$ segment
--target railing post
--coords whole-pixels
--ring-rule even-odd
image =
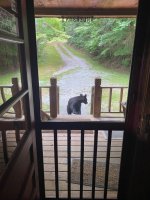
[[[93,112],[93,108],[94,96],[94,86],[92,86],[91,91],[91,108],[90,113],[92,116]]]
[[[57,117],[58,109],[58,92],[57,83],[57,79],[53,77],[50,79],[50,85],[51,83],[50,90],[50,115],[52,118],[56,118]]]
[[[59,114],[59,87],[57,85],[57,114]]]
[[[23,114],[22,110],[22,106],[21,101],[19,101],[13,106],[15,107],[13,107],[15,112],[16,118],[21,118]],[[19,91],[19,87],[18,78],[12,78],[12,89],[11,87],[12,96],[16,95]]]
[[[98,78],[95,78],[94,94],[93,105],[93,115],[95,118],[99,118],[101,114],[101,96],[102,92],[101,87],[101,80],[98,76]]]
[[[3,152],[5,164],[7,164],[9,160],[8,155],[7,142],[6,131],[4,130],[1,131],[2,136],[3,150]]]

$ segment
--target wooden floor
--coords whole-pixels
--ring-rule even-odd
[[[3,145],[2,137],[2,133],[0,130],[0,175],[2,174],[5,169],[6,165],[7,165],[6,163],[7,157],[9,161],[9,159],[10,159],[13,153],[17,146],[16,137],[15,131],[6,131],[6,147],[4,143]],[[22,138],[24,131],[20,131],[20,139]],[[8,153],[4,153],[5,150]]]
[[[43,143],[44,164],[45,182],[46,197],[55,198],[55,171],[54,148],[54,135],[53,131],[43,131],[42,135]],[[67,198],[68,194],[67,190],[68,188],[67,171],[67,132],[59,130],[58,133],[58,164],[59,188],[59,196],[63,198]],[[119,137],[117,136],[116,132],[112,133],[112,138],[110,158],[110,163],[115,163],[120,165],[120,161],[122,146],[122,133],[118,133]],[[94,131],[85,131],[84,138],[84,161],[89,161],[93,162],[94,137]],[[101,162],[106,163],[107,141],[107,134],[109,133],[103,131],[99,131],[98,136],[97,162]],[[80,159],[81,139],[81,135],[80,131],[71,131],[71,164],[74,159]],[[7,131],[7,145],[8,157],[10,158],[13,152],[17,145],[14,131]],[[71,183],[71,198],[78,198],[80,194],[80,185],[78,182],[77,184]],[[3,153],[3,146],[2,141],[0,135],[0,168],[1,174],[4,169],[5,165]],[[90,198],[92,193],[92,188],[90,184],[83,186],[83,198]],[[96,187],[95,190],[96,190],[95,195],[98,198],[103,198],[104,192],[104,187]],[[109,189],[108,190],[107,198],[116,198],[118,191]],[[115,172],[119,174],[119,171]]]
[[[43,139],[44,161],[45,181],[46,193],[46,197],[55,198],[55,171],[54,148],[54,134],[51,130],[50,132],[43,132]],[[59,196],[62,198],[68,198],[67,188],[68,190],[67,169],[67,132],[59,130],[58,135],[58,166],[59,188]],[[122,133],[119,133],[121,137],[117,137],[117,133],[114,133],[116,137],[112,139],[110,158],[110,163],[116,163],[120,167],[120,161],[122,146]],[[98,136],[97,163],[101,162],[106,163],[107,141],[107,134],[109,133],[103,131],[99,131]],[[81,137],[80,131],[71,131],[71,164],[76,159],[80,160]],[[91,161],[93,164],[94,136],[93,131],[85,131],[84,151],[84,161]],[[79,198],[80,192],[80,183],[77,184],[71,183],[71,198]],[[92,188],[89,183],[89,186],[85,185],[83,187],[83,198],[90,198],[92,193]],[[104,192],[104,187],[96,187],[95,190],[96,190],[95,195],[98,198],[103,198]],[[117,198],[117,191],[108,189],[108,198]],[[116,176],[119,177],[119,169],[117,172]]]

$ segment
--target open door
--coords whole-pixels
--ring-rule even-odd
[[[13,57],[9,57],[9,50],[13,53],[15,48],[15,55],[17,59],[17,65],[19,65],[20,73],[19,82],[17,78],[11,80],[13,84],[9,86],[13,94],[7,97],[4,94],[4,87],[1,87],[1,93],[3,101],[0,106],[0,133],[2,136],[2,142],[4,153],[5,168],[1,174],[0,181],[0,199],[10,200],[21,199],[40,199],[40,197],[44,198],[42,193],[44,185],[42,180],[43,174],[42,151],[41,141],[38,123],[40,119],[40,109],[35,108],[34,101],[34,95],[36,93],[38,93],[38,85],[35,84],[32,78],[33,74],[36,77],[37,70],[36,53],[35,32],[34,27],[33,2],[27,0],[15,1],[3,1],[4,5],[8,5],[8,7],[12,9],[7,10],[0,6],[0,20],[2,23],[0,29],[0,43],[7,56],[2,59],[12,61]],[[9,153],[7,137],[10,134],[12,138],[15,131],[17,146],[10,157]],[[38,100],[36,101],[36,106],[39,107]],[[10,113],[14,115],[10,117]],[[34,87],[34,93],[33,95],[33,89]],[[7,117],[9,114],[9,120]],[[37,147],[38,144],[38,151]]]
[[[20,53],[19,55],[20,59],[22,87],[20,91],[3,103],[0,107],[1,120],[0,121],[1,133],[3,133],[9,129],[14,129],[18,131],[25,130],[21,140],[18,144],[15,152],[10,159],[3,174],[1,175],[0,184],[0,198],[5,200],[14,199],[45,199],[44,177],[42,147],[41,129],[54,129],[55,133],[54,141],[57,147],[57,129],[66,129],[63,123],[55,123],[51,125],[47,123],[40,123],[40,111],[39,92],[37,67],[36,48],[35,33],[34,26],[33,1],[23,0],[18,0],[16,5],[13,0],[12,3],[13,11],[8,10],[17,20],[18,24],[19,34],[15,35],[5,30],[0,30],[0,40],[8,43],[17,44]],[[149,153],[150,147],[149,136],[149,87],[150,83],[149,78],[150,72],[149,68],[150,54],[150,25],[149,0],[141,0],[139,6],[137,25],[133,58],[128,103],[127,107],[126,126],[123,148],[121,170],[121,174],[118,199],[123,200],[145,200],[149,199],[150,193],[148,185],[150,174],[150,160]],[[13,121],[13,123],[2,119],[4,115],[10,108],[15,106],[19,101],[23,102],[23,111],[26,118],[22,121]],[[81,173],[83,176],[84,137],[82,133],[81,136],[82,149],[81,154]],[[56,188],[58,189],[59,186],[58,181],[57,149],[55,147],[56,179]],[[80,127],[81,123],[74,124],[70,123],[73,130],[81,128],[81,133],[85,131]],[[83,199],[83,182],[81,178],[80,193],[80,199]],[[95,138],[96,138],[98,126],[96,122],[92,124],[95,129]],[[68,152],[70,152],[70,136],[68,138]],[[91,129],[91,124],[86,124],[86,128]],[[70,157],[68,156],[69,169],[68,172],[70,171]],[[102,128],[106,129],[108,125],[104,123]],[[56,191],[56,200],[59,196],[57,190]],[[108,199],[106,197],[106,191],[103,199]],[[68,131],[68,135],[70,135],[70,128]],[[115,130],[117,126],[113,124]],[[68,174],[68,180],[70,180],[69,173]],[[107,181],[105,187],[107,190]],[[68,196],[69,198],[70,193],[68,191]],[[15,9],[15,5],[17,6],[17,10]],[[108,172],[106,176],[108,180]],[[110,134],[111,136],[111,130],[109,129]]]
[[[149,154],[150,150],[150,139],[149,137],[150,129],[150,69],[150,15],[149,10],[150,6],[148,0],[139,0],[139,6],[137,19],[137,23],[133,55],[130,82],[130,86],[128,99],[125,134],[124,139],[121,170],[120,186],[119,195],[119,199],[125,200],[130,199],[135,200],[142,199],[144,200],[149,199],[150,193],[148,186],[150,175],[150,158]]]

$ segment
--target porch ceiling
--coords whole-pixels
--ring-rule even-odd
[[[40,15],[56,15],[65,16],[65,15],[69,16],[73,16],[77,15],[82,16],[91,15],[96,16],[105,15],[107,16],[112,15],[116,15],[121,16],[119,15],[125,16],[123,15],[135,16],[137,12],[138,2],[138,0],[43,0],[34,0],[35,4],[35,13],[37,16]]]
[[[135,16],[137,12],[138,2],[138,0],[34,0],[35,10],[35,15],[38,16],[53,16],[57,15],[61,16],[68,15],[72,16],[75,15],[97,15],[99,16],[104,15],[109,16],[113,15],[124,16]],[[0,6],[7,8],[10,7],[10,1],[8,0],[0,0]]]

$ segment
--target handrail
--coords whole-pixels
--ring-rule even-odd
[[[16,129],[21,130],[25,130],[26,129],[26,125],[25,121],[21,120],[9,121],[11,120],[7,120],[3,121],[0,121],[0,124],[1,130],[5,131],[12,130],[18,130]]]
[[[48,86],[39,86],[39,88],[50,88],[52,86],[50,85]]]
[[[0,85],[0,88],[10,88],[14,85]]]
[[[107,89],[112,88],[116,89],[125,88],[129,88],[126,86],[101,86],[102,88]]]
[[[56,121],[52,120],[53,121],[45,122],[41,122],[41,124],[40,125],[42,130],[51,130],[56,129],[57,131],[59,126],[59,130],[69,130],[67,129],[74,130],[83,130],[81,129],[88,130],[124,130],[125,124],[125,122],[123,121],[112,121],[108,120],[102,121],[83,121],[61,122]]]
[[[20,100],[28,93],[28,90],[22,90],[24,91],[19,91],[19,92],[4,103],[0,106],[0,117],[1,117],[12,107]]]

